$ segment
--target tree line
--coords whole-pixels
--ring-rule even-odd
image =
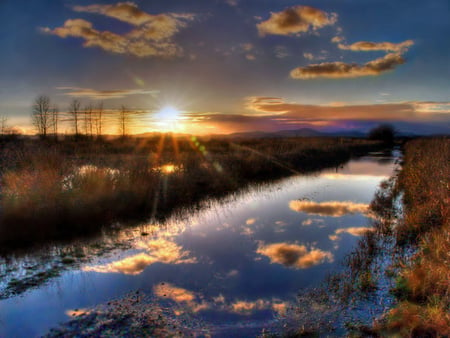
[[[102,137],[106,124],[110,125],[113,120],[118,128],[118,134],[123,137],[127,136],[129,132],[132,116],[135,112],[131,111],[124,106],[121,106],[120,110],[111,112],[104,109],[102,101],[96,105],[90,104],[82,106],[81,101],[77,99],[73,99],[70,103],[67,111],[60,111],[56,105],[53,105],[49,97],[45,95],[40,95],[34,100],[31,116],[33,127],[37,135],[42,138],[46,138],[51,135],[57,137],[61,123],[70,123],[75,137],[83,135],[91,137]]]

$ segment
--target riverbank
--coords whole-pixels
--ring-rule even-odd
[[[445,137],[412,140],[405,144],[402,165],[391,178],[381,183],[370,205],[372,225],[344,261],[344,267],[341,272],[332,274],[323,286],[310,290],[306,290],[299,295],[297,306],[292,311],[287,325],[289,334],[297,335],[312,334],[331,334],[340,336],[405,337],[448,337],[450,333],[450,235],[450,139]]]
[[[64,240],[98,233],[120,222],[141,221],[149,218],[162,219],[187,207],[193,207],[206,198],[220,198],[251,183],[268,181],[289,175],[317,170],[327,167],[338,166],[355,156],[384,148],[381,143],[360,139],[332,138],[300,138],[237,140],[233,141],[217,138],[178,137],[163,134],[153,138],[103,141],[83,140],[68,140],[57,142],[34,140],[23,140],[3,144],[1,149],[0,178],[1,185],[0,208],[0,244],[4,253],[15,248],[35,246],[49,241]]]
[[[392,198],[401,197],[403,204],[403,216],[395,222],[396,226],[389,229],[398,247],[414,249],[414,254],[407,259],[394,261],[398,272],[395,277],[395,286],[392,292],[397,300],[397,304],[385,314],[380,322],[376,323],[375,330],[380,335],[396,335],[404,337],[449,337],[450,330],[450,207],[450,138],[440,138],[438,139],[422,139],[411,141],[406,145],[403,165],[395,185],[391,189]]]

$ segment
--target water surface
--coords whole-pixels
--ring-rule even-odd
[[[13,337],[40,336],[60,323],[70,320],[74,310],[87,309],[139,290],[173,314],[174,318],[187,316],[200,322],[203,328],[214,335],[251,336],[275,324],[280,316],[294,303],[299,290],[318,285],[331,272],[340,270],[343,259],[352,249],[359,237],[370,228],[370,215],[367,208],[380,181],[391,176],[394,167],[393,159],[374,154],[348,163],[340,168],[329,169],[313,175],[290,177],[270,184],[250,188],[221,202],[212,202],[202,210],[177,219],[170,219],[164,224],[149,223],[120,233],[115,240],[132,244],[126,249],[116,250],[111,254],[96,258],[51,280],[43,286],[0,302],[0,336]]]

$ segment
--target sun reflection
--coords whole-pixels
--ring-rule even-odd
[[[168,164],[161,166],[161,171],[165,174],[169,174],[174,173],[177,168],[178,167],[173,164]]]

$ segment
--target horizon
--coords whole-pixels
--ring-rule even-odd
[[[450,32],[448,17],[450,5],[446,0],[438,0],[428,3],[414,0],[406,5],[383,0],[362,2],[326,0],[317,1],[219,0],[215,2],[175,0],[171,2],[69,1],[21,1],[5,0],[0,5],[0,16],[3,28],[0,38],[3,49],[0,59],[3,74],[0,80],[0,117],[6,117],[8,126],[16,128],[24,134],[32,134],[31,114],[34,101],[41,95],[47,95],[62,115],[66,115],[73,98],[81,101],[81,111],[86,106],[102,103],[109,121],[103,133],[118,134],[117,115],[123,105],[134,116],[129,125],[128,134],[163,132],[200,135],[311,129],[324,133],[359,131],[363,133],[380,124],[387,123],[403,134],[448,134],[450,127],[450,89],[448,60],[450,49],[446,38]],[[72,121],[66,116],[61,124],[59,134],[72,133]]]

